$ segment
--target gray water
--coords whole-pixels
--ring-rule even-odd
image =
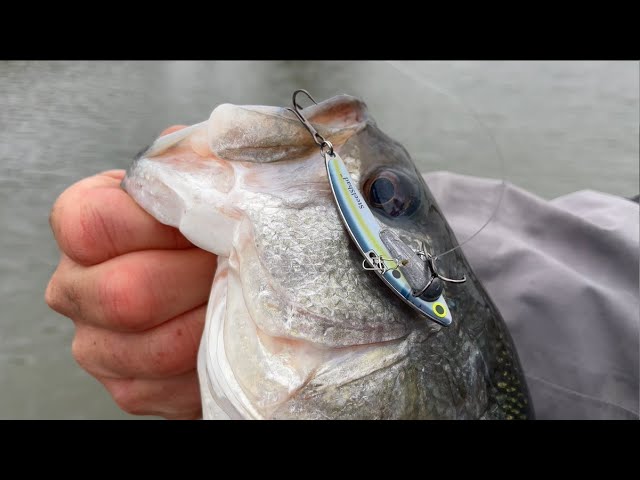
[[[49,310],[43,300],[44,289],[59,257],[48,226],[49,208],[56,197],[71,183],[102,170],[127,167],[133,155],[170,124],[190,124],[206,119],[217,103],[289,105],[292,90],[305,87],[320,99],[340,92],[363,96],[381,127],[403,143],[423,170],[447,170],[474,175],[502,177],[547,199],[581,189],[593,189],[624,196],[638,194],[639,70],[638,62],[426,62],[399,65],[438,87],[454,94],[462,103],[401,73],[388,64],[373,62],[5,62],[0,64],[0,220],[3,227],[0,242],[0,418],[131,418],[118,410],[101,386],[77,366],[69,353],[73,332],[71,321]],[[503,160],[498,155],[487,131],[492,132]],[[476,112],[477,120],[468,112],[468,106]]]

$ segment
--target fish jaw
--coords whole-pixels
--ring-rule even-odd
[[[235,188],[235,175],[233,167],[227,162],[219,159],[209,152],[206,143],[206,122],[175,143],[170,145],[163,150],[154,150],[156,143],[133,163],[122,182],[122,188],[145,210],[162,223],[178,228],[185,237],[198,247],[218,255],[228,255],[231,249],[234,232],[242,217],[241,204],[237,199],[238,193]]]

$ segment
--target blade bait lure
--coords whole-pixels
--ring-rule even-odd
[[[351,238],[364,257],[362,265],[365,270],[374,271],[393,292],[414,309],[441,325],[447,326],[451,324],[453,319],[443,292],[443,282],[462,283],[466,278],[457,280],[441,276],[436,270],[434,257],[429,254],[423,241],[421,250],[415,251],[403,241],[394,231],[378,222],[348,171],[343,161],[334,149],[332,144],[321,135],[317,131],[302,114],[300,105],[296,101],[297,94],[304,93],[312,102],[317,103],[306,90],[296,90],[293,95],[293,109],[288,108],[306,128],[310,132],[324,157],[329,181],[338,210],[345,226]]]

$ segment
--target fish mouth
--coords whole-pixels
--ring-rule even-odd
[[[217,158],[206,150],[206,122],[183,130],[190,130],[186,136],[180,130],[166,136],[183,134],[164,141],[165,137],[160,138],[149,148],[135,159],[121,183],[121,187],[146,211],[161,223],[177,228],[196,246],[216,254],[224,254],[230,250],[231,235],[210,235],[200,226],[209,224],[211,229],[232,232],[242,216],[241,210],[235,206],[233,200],[237,194],[233,190],[236,180],[235,170],[229,163]]]

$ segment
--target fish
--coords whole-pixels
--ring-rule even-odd
[[[336,205],[322,155],[313,138],[292,112],[279,106],[220,104],[205,121],[161,137],[131,163],[121,187],[145,210],[162,223],[178,228],[193,244],[219,256],[197,360],[204,419],[534,419],[535,414],[518,355],[503,318],[471,268],[453,232],[407,149],[381,131],[362,98],[339,94],[301,111],[318,132],[332,143],[366,203],[381,226],[415,251],[425,248],[435,254],[451,251],[437,259],[437,268],[449,278],[466,278],[465,283],[442,285],[453,320],[448,326],[434,322],[406,304],[373,272],[363,269],[363,256],[349,236]]]

